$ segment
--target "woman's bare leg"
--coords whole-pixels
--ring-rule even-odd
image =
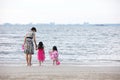
[[[28,54],[28,62],[29,66],[33,65],[31,63],[32,58],[32,54]]]
[[[26,54],[26,59],[27,67],[29,65],[28,56],[28,54]]]

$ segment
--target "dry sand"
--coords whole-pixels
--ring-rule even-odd
[[[0,80],[120,80],[120,66],[93,66],[85,65],[87,66],[77,65],[65,65],[55,66],[49,65],[45,65],[40,67],[38,66],[33,66],[29,67],[25,66],[0,66]]]

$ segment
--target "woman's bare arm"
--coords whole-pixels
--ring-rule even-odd
[[[34,41],[36,50],[37,50],[37,45],[36,41],[36,37],[35,33],[33,37]]]
[[[24,44],[23,45],[25,45],[26,42],[26,35],[24,39]],[[27,35],[27,34],[26,34]]]

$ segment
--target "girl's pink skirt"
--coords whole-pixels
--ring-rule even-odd
[[[39,49],[38,53],[37,57],[38,55],[38,60],[43,62],[45,60],[45,56],[44,51],[40,50]]]
[[[43,62],[45,59],[45,55],[43,54],[38,54],[38,60]]]

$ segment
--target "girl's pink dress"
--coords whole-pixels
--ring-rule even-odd
[[[56,51],[52,51],[54,52],[50,52],[50,56],[52,60],[54,60],[58,59],[58,52]]]
[[[56,63],[56,65],[60,65],[60,61],[58,60],[58,56],[59,56],[57,51],[52,51],[54,52],[50,52],[50,56],[52,60],[57,60]]]
[[[45,56],[44,49],[38,49],[38,60],[43,62],[45,60]]]

